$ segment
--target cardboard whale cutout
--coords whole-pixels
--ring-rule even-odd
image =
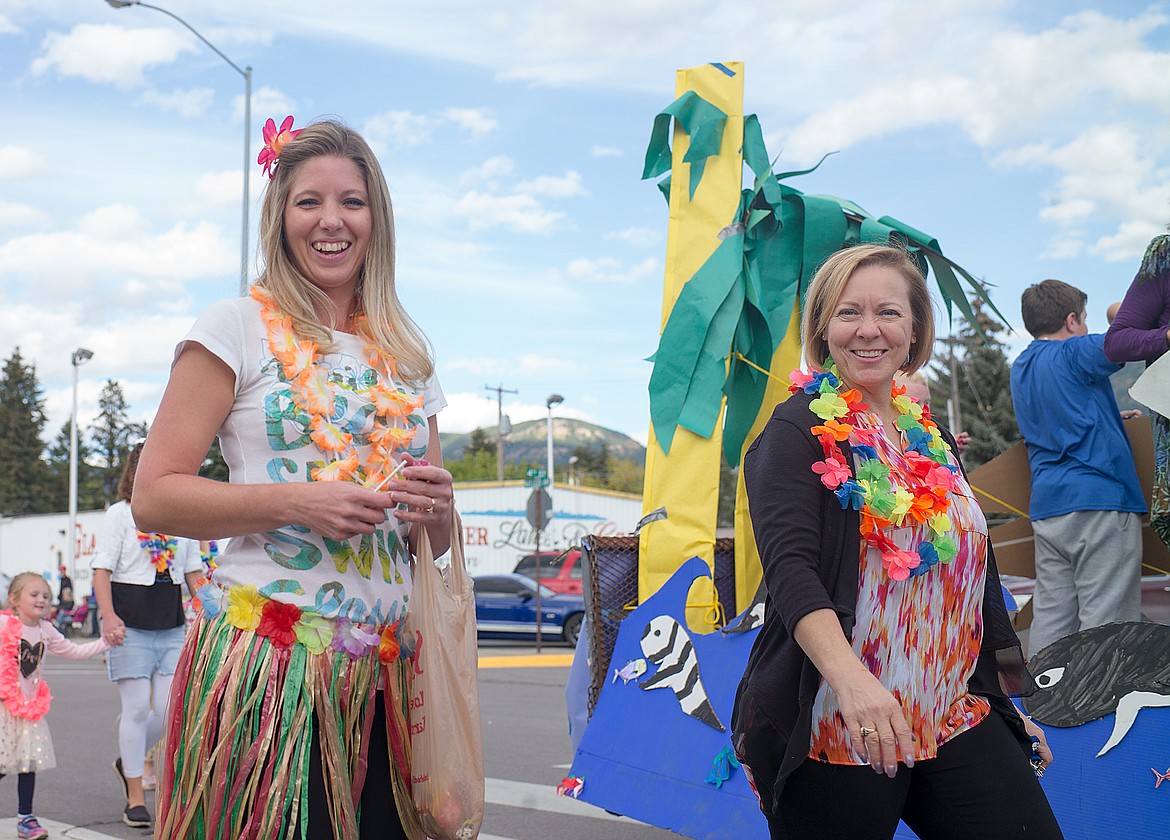
[[[1077,727],[1111,713],[1116,714],[1111,734],[1098,753],[1098,758],[1118,745],[1130,730],[1142,708],[1170,707],[1170,626],[1140,622],[1115,622],[1075,633],[1057,640],[1032,657],[1028,664],[1038,686],[1037,692],[1023,701],[1026,711],[1039,722],[1056,727]]]

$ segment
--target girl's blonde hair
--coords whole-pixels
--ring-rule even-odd
[[[33,581],[38,581],[42,583],[48,588],[49,584],[41,574],[33,572],[23,572],[16,575],[12,580],[9,585],[7,600],[7,607],[11,609],[15,609],[14,599]],[[51,587],[49,590],[51,595]]]
[[[318,321],[316,309],[330,310],[332,303],[300,270],[286,250],[284,216],[292,186],[302,166],[308,161],[323,156],[352,160],[365,180],[372,220],[370,241],[357,285],[358,312],[365,315],[360,330],[366,340],[394,357],[398,370],[409,383],[421,387],[435,372],[431,347],[424,334],[406,312],[398,298],[395,285],[395,239],[392,203],[383,173],[370,147],[358,133],[337,121],[325,120],[311,124],[281,148],[278,167],[264,195],[260,224],[260,245],[266,268],[257,283],[271,293],[282,312],[291,317],[297,337],[314,341],[326,352],[336,349],[332,332]]]

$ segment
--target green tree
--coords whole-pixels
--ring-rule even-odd
[[[132,446],[146,435],[146,424],[129,421],[127,404],[121,385],[114,380],[107,380],[99,397],[99,414],[94,424],[89,429],[89,436],[92,442],[95,458],[99,463],[98,468],[102,495],[107,504],[114,501],[125,460]]]
[[[578,446],[573,449],[571,454],[578,459],[574,471],[581,484],[588,486],[603,487],[609,487],[610,470],[613,459],[609,451],[608,445],[603,441],[595,447]]]
[[[41,436],[47,421],[42,393],[34,365],[25,363],[18,346],[4,364],[0,382],[0,504],[0,514],[13,515],[48,512],[52,509],[52,499],[47,483],[47,470],[43,458],[44,444]]]
[[[64,511],[68,509],[68,496],[70,453],[70,422],[66,421],[48,450],[46,464],[46,482],[53,511]],[[102,494],[100,476],[89,462],[92,455],[91,449],[83,436],[79,436],[77,458],[78,496],[78,510],[91,510],[102,509],[106,504]]]
[[[471,431],[468,442],[465,446],[463,452],[465,455],[469,453],[485,453],[490,455],[495,460],[497,453],[497,445],[496,441],[489,437],[486,431],[482,428],[476,428]]]
[[[1021,439],[1016,424],[1010,389],[1010,369],[1003,341],[999,337],[1006,328],[987,313],[979,300],[973,302],[974,312],[983,334],[966,322],[950,344],[956,354],[961,430],[970,433],[971,442],[963,456],[964,466],[972,469],[992,459]],[[940,340],[932,371],[932,410],[939,423],[946,426],[950,424],[946,408],[952,389],[949,361],[950,348]]]

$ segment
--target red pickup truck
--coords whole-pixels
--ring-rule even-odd
[[[538,581],[559,594],[581,595],[583,587],[582,583],[583,573],[581,561],[581,551],[579,547],[572,547],[563,551],[543,551],[526,555],[519,560],[513,573],[524,575]]]

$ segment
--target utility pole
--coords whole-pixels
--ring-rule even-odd
[[[502,397],[503,393],[518,394],[518,390],[505,389],[502,384],[494,387],[485,385],[485,390],[496,392],[498,405],[497,440],[497,480],[502,483],[504,479],[504,431],[503,424],[504,418],[502,410]]]
[[[960,408],[960,402],[958,370],[955,348],[957,339],[952,330],[947,340],[949,351],[950,395],[947,401],[948,419],[951,433],[957,435],[962,429],[962,422]]]

